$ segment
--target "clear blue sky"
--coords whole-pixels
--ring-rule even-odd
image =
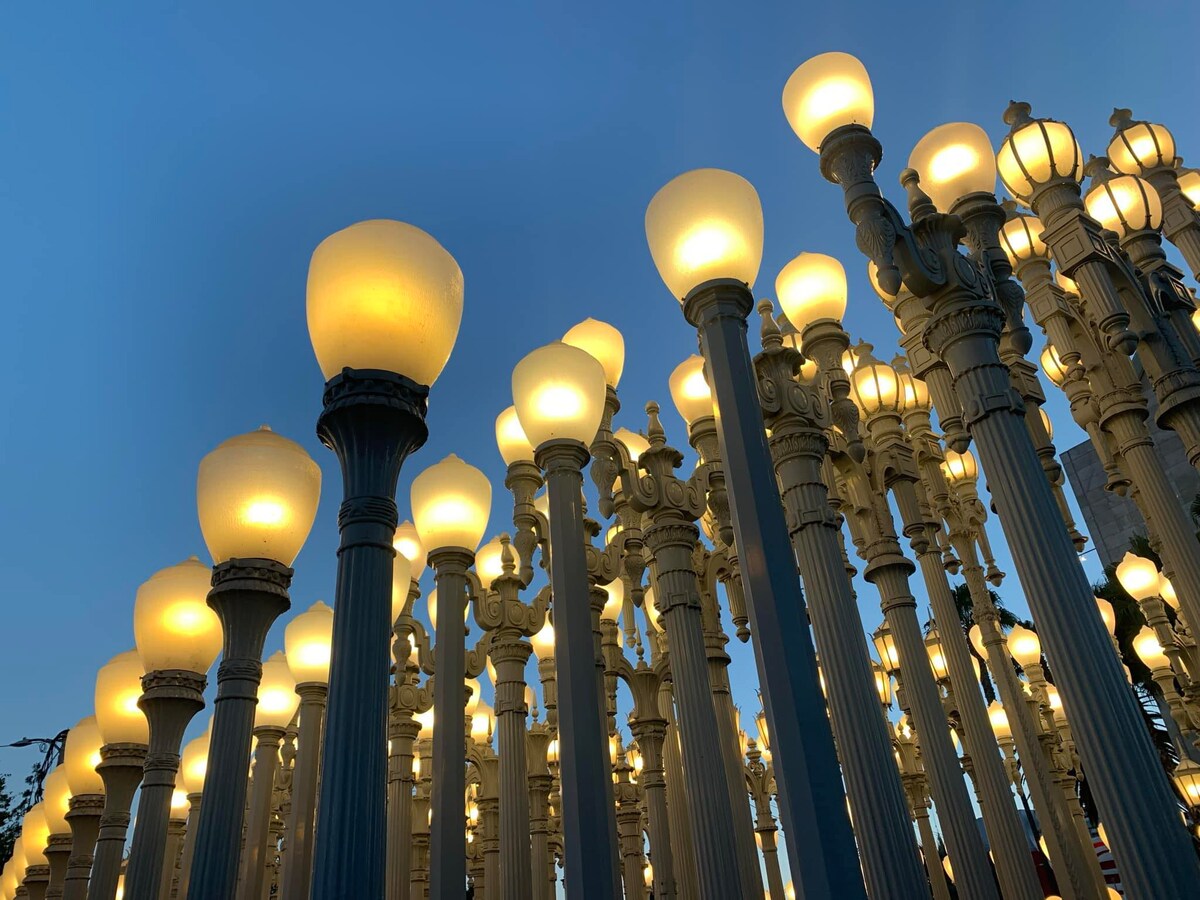
[[[769,296],[777,270],[801,249],[838,254],[851,274],[850,329],[891,356],[895,327],[868,287],[838,189],[819,178],[815,156],[793,136],[781,112],[780,89],[796,64],[834,48],[859,55],[874,77],[877,133],[886,147],[880,180],[893,198],[909,149],[926,130],[950,120],[977,120],[998,140],[1010,97],[1071,123],[1088,152],[1104,152],[1114,104],[1170,124],[1183,156],[1200,163],[1200,128],[1193,111],[1200,67],[1188,38],[1200,27],[1200,8],[1188,3],[1137,6],[1109,2],[1068,10],[1043,3],[808,4],[618,3],[587,6],[550,3],[369,4],[243,3],[7,4],[0,38],[0,244],[3,248],[3,352],[7,374],[0,445],[0,544],[4,574],[0,669],[0,741],[57,732],[91,711],[94,672],[110,656],[131,646],[133,592],[153,571],[205,550],[195,516],[194,475],[200,457],[225,438],[264,423],[304,443],[326,472],[318,523],[296,565],[294,607],[332,597],[340,483],[333,458],[313,436],[323,383],[305,333],[304,284],[310,252],[326,234],[367,217],[399,217],[433,233],[466,273],[466,310],[454,355],[431,394],[430,440],[400,478],[402,516],[412,476],[451,451],[486,470],[495,485],[494,532],[511,526],[492,420],[510,401],[509,372],[518,358],[590,314],[620,327],[628,346],[620,423],[638,430],[645,400],[669,401],[666,376],[696,341],[653,268],[643,235],[644,206],[660,185],[684,170],[705,165],[734,169],[756,184],[765,206],[766,245],[758,292]],[[737,700],[753,713],[753,666],[743,647],[735,662]],[[1055,391],[1050,408],[1062,450],[1081,439]],[[25,773],[32,754],[0,750],[0,772]],[[859,585],[866,626],[880,619],[874,591]],[[674,444],[686,445],[681,423],[671,409],[665,421]],[[1025,608],[1014,576],[1002,592],[1012,607]]]

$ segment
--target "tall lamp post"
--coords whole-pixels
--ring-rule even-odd
[[[168,827],[183,734],[193,716],[203,708],[207,673],[221,649],[222,635],[220,618],[205,604],[212,572],[198,558],[194,557],[159,571],[137,589],[134,611],[134,632],[138,651],[147,674],[142,679],[143,693],[138,702],[149,722],[149,745],[125,884],[127,900],[157,900],[164,866]]]
[[[223,645],[205,782],[205,796],[199,819],[188,897],[194,900],[232,897],[236,887],[255,712],[262,673],[262,654],[267,633],[275,619],[291,606],[287,591],[292,575],[291,565],[306,540],[315,517],[320,492],[321,470],[300,445],[264,427],[226,440],[202,459],[197,478],[197,505],[202,533],[214,562],[208,605],[216,611],[223,625]]]
[[[546,480],[550,510],[548,518],[550,570],[554,607],[565,864],[568,889],[578,897],[608,899],[617,896],[619,881],[616,836],[611,833],[607,784],[610,780],[605,714],[599,703],[582,504],[582,469],[590,457],[588,447],[600,424],[607,392],[603,365],[584,350],[560,342],[543,346],[524,357],[513,370],[512,385],[516,413]]]
[[[95,766],[104,783],[104,803],[87,892],[87,900],[113,900],[116,893],[133,797],[141,780],[148,747],[149,730],[145,715],[138,705],[144,668],[136,651],[130,650],[116,656],[98,671],[96,680],[95,701],[96,719],[103,744],[100,750],[100,762]]]
[[[85,900],[104,801],[104,783],[96,768],[103,742],[95,716],[89,716],[81,720],[68,732],[64,760],[68,785],[71,795],[66,819],[72,835],[72,844],[65,874],[63,900]]]
[[[179,879],[175,889],[177,897],[186,898],[192,869],[207,766],[207,760],[210,747],[212,720],[210,716],[205,732],[185,745],[181,756],[180,779],[184,787],[189,805],[187,822],[179,868]]]
[[[468,571],[487,526],[491,503],[491,485],[481,471],[452,455],[420,473],[412,482],[411,503],[415,525],[436,576],[437,588],[429,600],[436,638],[435,653],[433,755],[435,760],[432,793],[430,897],[455,896],[466,889],[465,861],[466,851],[462,806],[466,783],[466,745],[462,727],[465,699],[463,682],[466,672],[464,620],[468,593]],[[432,612],[435,594],[440,615]]]
[[[30,900],[45,900],[50,876],[48,861],[45,852],[50,833],[43,802],[39,802],[27,811],[23,820],[19,840],[25,856],[26,864],[23,884],[27,891]]]
[[[998,346],[1007,313],[991,297],[979,271],[956,250],[964,226],[958,217],[939,214],[910,169],[904,173],[913,225],[906,225],[897,210],[884,199],[872,175],[883,150],[869,128],[874,105],[869,79],[860,61],[845,54],[824,54],[805,63],[792,75],[784,92],[784,109],[801,139],[820,154],[822,175],[841,186],[858,244],[876,264],[880,286],[893,295],[904,285],[933,311],[921,334],[925,348],[945,361],[964,413],[964,423],[976,444],[1020,577],[1056,671],[1066,706],[1075,720],[1084,767],[1106,820],[1123,876],[1132,891],[1160,897],[1190,896],[1200,875],[1200,866],[1174,820],[1173,801],[1141,718],[1097,614],[1091,591],[1026,428],[1023,400],[1011,389],[1008,370],[1000,361]],[[1056,166],[1082,165],[1072,137],[1064,146],[1059,128],[1050,144],[1046,122],[1033,122],[1007,139],[1044,178],[1061,175]],[[1100,327],[1114,345],[1128,346],[1134,339],[1127,329],[1128,314],[1103,315]],[[1027,152],[1040,134],[1045,153]],[[1055,149],[1068,152],[1057,165]]]
[[[313,890],[315,900],[331,900],[349,895],[383,897],[386,865],[387,695],[390,665],[393,540],[398,522],[394,496],[402,462],[426,441],[427,393],[446,363],[455,340],[462,314],[463,278],[457,263],[436,240],[416,227],[389,219],[360,222],[327,237],[314,251],[308,274],[307,314],[311,343],[327,383],[317,430],[321,441],[337,454],[343,477],[343,501],[339,511],[340,542],[325,744],[323,752]]]
[[[59,766],[50,772],[43,783],[43,805],[48,831],[45,853],[50,870],[46,894],[48,900],[58,900],[62,897],[66,869],[72,841],[66,816],[69,811],[70,792],[65,764]]]
[[[654,263],[672,295],[681,301],[685,317],[698,331],[715,402],[721,457],[724,464],[765,709],[773,730],[780,806],[793,877],[807,898],[864,897],[862,876],[845,805],[830,728],[818,683],[815,655],[764,430],[746,336],[747,317],[755,305],[750,288],[758,272],[762,249],[762,211],[755,189],[738,175],[720,170],[702,168],[677,177],[656,194],[646,212],[646,233]]]

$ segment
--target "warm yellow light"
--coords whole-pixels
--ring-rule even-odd
[[[410,579],[417,580],[422,575],[426,566],[427,553],[413,522],[406,520],[398,526],[393,539],[393,547],[397,553],[408,559],[410,563]]]
[[[278,728],[285,728],[291,720],[299,704],[299,696],[295,693],[296,682],[291,672],[287,659],[282,651],[277,651],[263,663],[261,680],[258,691],[258,701],[255,713],[255,727],[268,726]]]
[[[459,547],[474,552],[484,533],[490,512],[492,491],[489,481],[481,471],[452,454],[418,474],[412,484],[410,502],[417,531],[424,547],[428,550]]]
[[[1041,646],[1039,637],[1035,632],[1018,624],[1014,625],[1007,638],[1008,649],[1013,658],[1023,667],[1040,664],[1041,656]]]
[[[864,415],[869,416],[881,413],[899,411],[903,398],[900,392],[899,380],[896,371],[891,366],[876,359],[868,353],[864,353],[851,375],[852,397]]]
[[[428,739],[432,737],[434,724],[434,710],[431,708],[423,712],[414,713],[414,717],[420,726],[418,737],[421,739]]]
[[[1084,198],[1088,213],[1104,227],[1115,232],[1122,238],[1132,233],[1147,230],[1157,230],[1162,224],[1163,211],[1160,197],[1156,189],[1150,183],[1135,175],[1120,175],[1093,187]]]
[[[1122,173],[1143,174],[1142,170],[1174,166],[1176,161],[1176,145],[1171,132],[1163,125],[1146,122],[1136,122],[1121,129],[1110,142],[1106,153],[1114,169]]]
[[[625,587],[622,579],[619,578],[602,586],[606,593],[608,598],[601,613],[601,619],[612,622],[616,622],[621,612],[625,595]]]
[[[1010,219],[1003,225],[999,234],[1000,242],[1008,257],[1011,264],[1015,267],[1021,262],[1036,258],[1048,258],[1049,250],[1041,237],[1044,227],[1041,221],[1036,216],[1021,214]]]
[[[893,696],[893,689],[890,675],[884,669],[879,663],[872,660],[871,663],[878,697],[882,705],[886,707],[890,707]]]
[[[550,764],[557,764],[559,761],[559,744],[557,739],[552,739],[547,746],[547,762]]]
[[[1048,440],[1053,440],[1054,434],[1053,426],[1048,414],[1044,407],[1039,406],[1038,409],[1039,418],[1046,433]]]
[[[827,52],[809,59],[796,69],[785,84],[782,97],[784,111],[789,123],[802,142],[812,150],[818,151],[825,138],[837,128],[856,123],[871,128],[874,111],[874,98],[868,73],[862,63],[852,55],[840,52]]]
[[[134,610],[134,636],[145,671],[177,669],[205,674],[211,666],[222,648],[222,628],[218,616],[207,604],[206,600],[211,581],[211,569],[194,556],[176,565],[158,571],[137,589]]]
[[[993,701],[988,708],[989,720],[993,731],[997,738],[1003,740],[1011,737],[1011,729],[1006,711],[999,701]]]
[[[1013,197],[1028,204],[1037,187],[1061,178],[1079,181],[1083,171],[1082,151],[1071,129],[1063,123],[1050,120],[1034,120],[1022,126],[1005,138],[997,155],[997,165],[1001,179]]]
[[[562,338],[563,343],[582,349],[600,362],[604,370],[607,385],[615,389],[618,385],[623,371],[625,356],[623,336],[613,325],[597,320],[588,318],[569,329]]]
[[[554,657],[555,638],[553,625],[548,619],[540,630],[530,637],[530,641],[534,653],[539,660],[549,659]]]
[[[1116,626],[1116,618],[1114,609],[1111,603],[1107,600],[1098,596],[1094,598],[1103,621],[1110,634],[1115,636]]]
[[[753,186],[738,174],[718,169],[696,169],[680,175],[661,188],[652,199],[646,211],[645,226],[650,252],[660,275],[674,297],[681,300],[697,286],[713,279],[733,279],[753,286],[761,260],[763,237],[762,205]]]
[[[95,695],[96,717],[103,743],[148,743],[148,723],[137,703],[142,691],[141,682],[144,671],[138,652],[132,649],[114,657],[97,672]]]
[[[1127,551],[1116,567],[1117,578],[1122,587],[1134,600],[1141,601],[1157,596],[1160,582],[1160,574],[1153,561]]]
[[[900,662],[892,633],[886,622],[883,622],[872,636],[873,641],[884,671],[890,675],[899,670]]]
[[[651,863],[647,862],[643,869],[643,882],[644,886],[648,891],[652,889],[654,880],[653,867]]]
[[[662,632],[661,615],[656,603],[655,590],[651,584],[645,588],[643,600],[643,610],[651,628],[656,632]]]
[[[1052,344],[1046,343],[1040,357],[1041,368],[1054,385],[1060,387],[1066,382],[1068,373],[1067,367],[1062,361],[1057,351]]]
[[[1147,667],[1153,670],[1170,668],[1170,662],[1155,632],[1148,626],[1143,626],[1133,639],[1132,644],[1137,655]]]
[[[968,639],[972,646],[980,656],[986,658],[986,650],[983,643],[981,631],[978,625],[972,625],[968,631]]]
[[[635,463],[641,454],[649,450],[650,445],[648,440],[643,436],[626,428],[621,427],[614,434],[614,438],[624,445],[629,454],[631,461]]]
[[[929,131],[915,146],[909,157],[908,166],[919,173],[921,187],[940,211],[948,212],[958,200],[972,193],[992,193],[995,187],[996,167],[990,139],[983,129],[972,123],[959,122],[942,125]]]
[[[205,732],[184,746],[181,757],[180,775],[185,791],[190,794],[199,794],[203,792],[211,737],[211,718]]]
[[[297,684],[312,683],[328,683],[334,613],[328,605],[318,600],[304,612],[292,619],[285,628],[284,639],[285,654],[293,677]]]
[[[475,710],[471,715],[471,726],[470,731],[472,740],[478,743],[485,744],[490,743],[491,737],[494,730],[494,722],[495,716],[492,707],[484,701],[480,700]]]
[[[1052,684],[1047,683],[1044,687],[1049,705],[1056,721],[1065,721],[1065,712],[1063,706],[1062,700],[1057,688]]]
[[[497,445],[505,464],[510,466],[519,461],[533,461],[533,448],[525,434],[517,415],[515,406],[509,406],[496,418],[495,429]]]
[[[477,551],[475,558],[475,566],[477,574],[485,588],[491,589],[494,581],[503,574],[503,560],[502,556],[504,543],[500,536],[496,536]],[[508,546],[512,564],[515,572],[519,571],[522,561],[516,547],[509,541]]]
[[[673,402],[680,415],[689,426],[697,419],[714,415],[714,410],[712,393],[704,372],[705,363],[703,357],[696,355],[691,355],[674,369],[669,379],[669,387]]]
[[[43,803],[39,802],[26,812],[22,825],[20,837],[21,846],[28,866],[46,865],[48,861],[44,852],[50,833],[44,808]]]
[[[931,668],[936,679],[940,681],[949,678],[948,665],[940,641],[940,636],[935,628],[930,630],[925,640],[925,645]]]
[[[897,376],[901,394],[901,400],[900,409],[906,413],[915,410],[922,410],[927,412],[933,407],[928,387],[925,381],[916,377],[911,372],[898,372]]]
[[[1200,806],[1200,764],[1184,757],[1176,767],[1172,775],[1174,781],[1190,807]]]
[[[307,316],[310,338],[325,379],[331,379],[345,367],[393,371],[424,385],[432,385],[447,362],[459,330],[463,305],[463,275],[456,261],[434,238],[413,225],[385,219],[361,221],[327,237],[315,250],[309,266],[307,288]]]
[[[969,450],[959,453],[946,447],[944,454],[944,460],[942,468],[944,475],[951,484],[972,483],[976,481],[978,476],[978,466],[974,456]]]
[[[69,731],[66,742],[64,763],[71,795],[104,794],[103,782],[94,767],[100,762],[100,749],[103,743],[97,721],[93,715],[82,719]]]
[[[557,341],[541,347],[526,355],[515,367],[512,374],[512,393],[519,421],[533,447],[537,448],[551,440],[564,439],[590,444],[595,436],[603,414],[606,391],[604,367],[586,351]]]
[[[321,471],[302,446],[262,426],[259,430],[231,437],[205,456],[200,464],[197,482],[198,515],[204,538],[214,562],[220,563],[232,558],[267,558],[291,566],[312,528],[320,495]]]
[[[836,258],[824,254],[804,252],[798,255],[785,265],[776,278],[776,294],[787,320],[800,332],[815,321],[828,320],[840,321],[845,314],[847,303],[847,285],[844,267]]]
[[[437,628],[438,608],[438,592],[436,588],[430,592],[426,598],[426,603],[427,611],[431,626],[435,632]],[[463,620],[465,624],[469,614],[469,605],[464,602],[463,615]]]
[[[465,710],[467,716],[473,716],[482,701],[481,681],[476,678],[468,678],[464,680],[465,687],[471,692],[466,701]]]
[[[1177,183],[1181,192],[1194,208],[1200,209],[1200,170],[1194,169],[1189,169],[1179,172]]]
[[[1158,596],[1169,606],[1174,610],[1179,611],[1179,600],[1172,583],[1166,576],[1160,573],[1159,577],[1158,592]]]
[[[70,834],[70,828],[66,818],[72,793],[69,786],[67,772],[65,766],[58,766],[49,773],[43,783],[43,808],[49,834]]]
[[[404,610],[412,587],[412,565],[402,553],[396,552],[393,559],[391,605],[391,619],[394,624]]]

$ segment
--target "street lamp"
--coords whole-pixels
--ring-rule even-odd
[[[588,448],[602,422],[607,389],[607,375],[603,364],[584,350],[559,341],[539,348],[526,355],[512,371],[512,393],[517,416],[547,485],[550,579],[554,605],[556,679],[560,738],[563,748],[560,765],[563,803],[564,852],[568,883],[584,897],[609,898],[620,889],[616,836],[610,831],[609,769],[603,709],[598,707],[598,685],[582,505],[582,469],[591,457]]]
[[[466,851],[460,804],[466,788],[465,777],[466,754],[461,726],[463,712],[466,657],[462,620],[465,616],[468,587],[468,571],[486,528],[491,506],[491,485],[481,471],[452,455],[419,473],[411,485],[411,505],[416,529],[436,575],[437,588],[429,597],[430,616],[436,635],[433,713],[441,726],[433,730],[433,754],[438,763],[433,772],[431,836],[431,896],[448,896],[464,891]],[[433,622],[435,593],[440,602],[442,615]]]
[[[309,269],[306,304],[310,338],[326,382],[318,428],[319,439],[337,454],[344,478],[343,504],[339,514],[340,545],[328,708],[322,766],[313,895],[318,900],[354,894],[370,897],[383,896],[386,859],[385,785],[387,777],[387,689],[391,660],[390,595],[397,513],[394,497],[401,464],[428,438],[425,417],[429,388],[444,368],[457,336],[463,306],[463,276],[456,261],[434,238],[414,226],[391,220],[370,220],[354,224],[326,238],[314,252]]]
[[[190,900],[233,897],[237,878],[253,731],[266,635],[275,619],[291,606],[287,590],[293,573],[290,567],[306,540],[314,520],[320,494],[321,470],[300,445],[265,427],[229,438],[202,459],[197,475],[197,507],[201,529],[214,563],[208,603],[222,620],[223,643],[206,778],[205,802],[200,810],[192,875],[188,887]]]
[[[103,744],[96,718],[89,715],[78,722],[68,733],[64,755],[64,765],[71,797],[66,818],[72,835],[72,844],[65,874],[63,900],[85,900],[104,801],[104,783],[97,770]]]
[[[29,894],[29,900],[45,900],[50,876],[50,871],[45,851],[50,833],[43,802],[38,802],[26,812],[23,820],[19,839],[26,863],[23,883]]]
[[[70,809],[71,792],[69,786],[65,764],[57,767],[48,774],[43,784],[43,806],[48,832],[45,853],[49,867],[49,880],[46,890],[47,900],[57,900],[62,897],[67,864],[72,842],[67,815]]]
[[[195,851],[196,841],[211,739],[212,718],[210,717],[205,731],[184,746],[181,756],[180,777],[189,805],[188,817],[183,849],[180,862],[180,876],[176,891],[177,897],[187,897]]]
[[[212,571],[194,556],[176,565],[160,570],[138,588],[134,609],[134,636],[146,675],[142,678],[143,692],[139,702],[149,724],[149,745],[125,885],[128,900],[157,900],[164,864],[171,801],[180,760],[179,753],[184,732],[194,715],[203,708],[207,674],[222,647],[222,622],[206,602]]]
[[[97,672],[95,694],[95,715],[101,740],[100,761],[96,766],[104,784],[104,804],[87,891],[87,900],[112,900],[121,871],[121,863],[129,821],[129,814],[134,794],[142,780],[143,768],[148,750],[149,729],[146,717],[138,704],[144,670],[137,650],[131,650],[117,655]]]
[[[808,896],[862,896],[861,875],[838,776],[837,762],[817,678],[816,662],[759,405],[755,372],[747,345],[747,317],[755,305],[751,289],[761,261],[763,233],[762,209],[754,188],[737,174],[715,169],[698,169],[679,176],[660,189],[646,209],[646,233],[651,254],[662,279],[698,332],[717,414],[716,424],[738,548],[753,555],[741,565],[765,707],[774,730],[781,815],[795,881],[805,883]]]

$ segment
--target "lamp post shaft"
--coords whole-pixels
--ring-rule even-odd
[[[111,744],[101,748],[101,763],[96,767],[105,784],[105,799],[87,893],[88,900],[113,900],[120,875],[123,852],[130,818],[130,809],[134,795],[141,781],[148,747],[142,744]]]
[[[770,828],[759,829],[757,833],[761,836],[762,844],[762,853],[767,876],[768,889],[770,897],[785,896],[785,890],[778,853],[776,838],[776,830],[772,822]]]
[[[194,860],[188,887],[188,900],[227,900],[234,895],[237,879],[255,711],[262,674],[261,659],[267,633],[275,620],[291,606],[287,591],[293,570],[275,561],[262,559],[234,559],[214,567],[213,586],[207,602],[218,613],[223,625],[223,654],[217,677],[218,686],[205,779],[204,803],[200,811]]]
[[[143,694],[139,701],[149,723],[150,747],[145,763],[137,817],[126,875],[125,896],[131,900],[158,900],[166,849],[170,808],[180,761],[179,750],[188,722],[204,707],[203,692],[207,681],[202,674],[180,670],[149,672],[143,679]]]
[[[675,709],[673,680],[665,679],[660,686],[658,698],[660,710],[666,723],[663,748],[666,805],[668,813],[668,831],[676,880],[675,887],[679,897],[697,896],[698,891],[694,841],[692,837],[693,820],[684,781],[680,734]]]
[[[243,857],[237,891],[237,900],[261,900],[264,889],[274,783],[280,745],[284,734],[284,729],[271,726],[259,726],[254,729],[255,747],[253,755],[253,768],[250,784]]]
[[[414,777],[413,770],[414,746],[420,727],[408,709],[394,710],[388,731],[392,748],[389,758],[388,791],[388,847],[387,900],[408,900],[410,893],[412,850]]]
[[[617,846],[608,826],[613,817],[606,785],[611,785],[603,710],[600,706],[581,500],[582,468],[590,457],[586,446],[573,441],[550,441],[536,449],[536,461],[545,474],[549,501],[550,577],[554,601],[562,802],[562,823],[567,886],[572,896],[589,900],[611,900],[619,896]]]
[[[203,794],[195,793],[188,794],[189,809],[180,862],[180,874],[178,883],[173,897],[186,898],[188,894],[188,890],[194,857],[196,838]]]
[[[653,862],[654,888],[654,900],[676,900],[674,866],[664,770],[664,741],[668,721],[655,717],[639,717],[631,723],[631,732],[637,741],[642,755],[643,765],[640,781],[644,791],[647,811],[647,829]]]
[[[164,860],[160,877],[160,883],[157,895],[158,900],[170,900],[172,893],[172,885],[175,880],[176,872],[180,859],[180,852],[185,833],[186,822],[171,818],[168,823]]]
[[[85,900],[100,826],[101,815],[105,804],[105,796],[100,794],[81,794],[71,798],[66,818],[72,833],[72,847],[65,874],[63,900]]]
[[[378,370],[346,368],[327,382],[317,432],[320,440],[337,454],[343,477],[343,501],[337,516],[340,536],[326,726],[322,760],[312,891],[313,900],[334,900],[351,895],[372,898],[383,897],[386,865],[387,694],[391,664],[393,539],[398,519],[394,497],[402,462],[428,438],[425,423],[428,389],[399,374]]]
[[[60,900],[63,895],[66,870],[73,840],[69,833],[50,834],[45,852],[49,869],[49,879],[46,890],[46,900]]]
[[[794,884],[808,900],[838,897],[848,900],[865,897],[862,876],[845,806],[832,736],[818,685],[815,652],[811,640],[765,436],[747,340],[747,316],[755,304],[745,284],[721,280],[698,286],[684,302],[685,318],[698,329],[718,412],[718,431],[753,636],[757,666],[776,756],[780,806]],[[900,877],[901,887],[915,883],[911,879]]]
[[[317,785],[321,754],[322,730],[328,687],[325,683],[307,682],[297,685],[296,690],[300,697],[297,748],[293,777],[287,853],[284,860],[283,895],[308,900],[311,884]]]
[[[525,900],[532,895],[529,792],[527,787],[526,718],[528,711],[525,700],[524,670],[532,650],[530,645],[516,636],[497,634],[505,639],[494,642],[491,654],[497,677],[495,691],[499,754],[499,850],[500,854],[499,895],[504,900]]]

